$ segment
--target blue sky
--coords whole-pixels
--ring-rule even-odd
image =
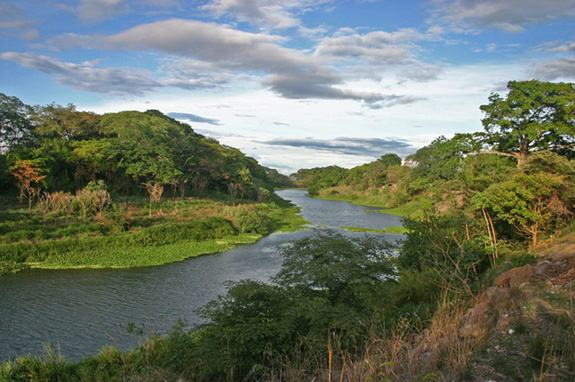
[[[301,168],[333,165],[352,167],[368,162],[390,151],[404,157],[441,135],[482,130],[479,106],[486,103],[490,92],[504,93],[508,80],[534,80],[575,82],[575,0],[138,0],[0,0],[0,91],[30,104],[75,104],[77,109],[102,113],[130,110],[158,109],[190,124],[196,131],[242,150],[264,165],[289,173]]]

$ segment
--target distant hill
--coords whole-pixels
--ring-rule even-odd
[[[286,176],[279,174],[276,170],[263,167],[256,160],[245,155],[237,149],[229,147],[195,132],[190,125],[178,121],[156,110],[149,110],[145,112],[126,111],[101,115],[93,113],[77,111],[73,105],[61,106],[52,104],[44,107],[26,105],[16,98],[0,94],[0,114],[3,136],[0,148],[0,177],[3,189],[14,189],[15,179],[9,175],[11,167],[22,161],[27,161],[44,175],[43,188],[48,191],[75,191],[84,187],[90,182],[103,180],[111,192],[128,195],[144,192],[144,186],[154,185],[179,195],[214,193],[223,193],[234,199],[257,200],[277,187],[284,187],[291,184]]]

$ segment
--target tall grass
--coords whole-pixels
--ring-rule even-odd
[[[86,206],[76,203],[78,215],[63,214],[62,211],[71,206],[72,195],[59,193],[47,195],[32,214],[13,203],[3,203],[0,210],[0,275],[23,269],[29,266],[52,268],[75,267],[125,267],[155,265],[176,261],[201,254],[225,251],[235,244],[253,242],[263,235],[279,230],[293,231],[306,222],[297,214],[300,210],[292,206],[280,206],[274,202],[266,204],[246,204],[230,205],[220,201],[192,199],[170,200],[154,204],[150,215],[148,201],[142,198],[125,198],[120,202],[110,204],[107,197],[100,198],[106,202],[98,204],[96,192],[87,192],[78,193],[75,199],[86,200]]]

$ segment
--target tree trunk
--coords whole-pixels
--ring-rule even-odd
[[[525,163],[525,161],[527,158],[528,153],[526,152],[517,152],[515,156],[517,160],[517,167],[518,169],[522,169]]]

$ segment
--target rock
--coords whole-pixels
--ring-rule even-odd
[[[533,266],[533,276],[536,278],[544,280],[552,276],[554,269],[553,263],[549,261],[542,261]]]
[[[528,283],[532,280],[534,272],[532,265],[525,265],[525,266],[512,269],[508,271],[503,273],[495,279],[495,286],[501,288],[514,287],[518,287],[524,283]]]

